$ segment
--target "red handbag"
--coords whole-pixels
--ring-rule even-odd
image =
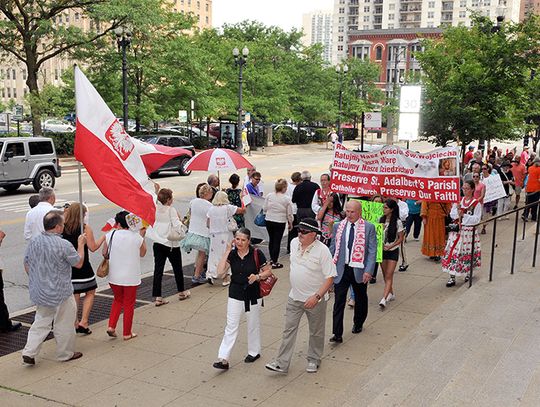
[[[260,293],[261,297],[265,297],[270,294],[273,287],[276,283],[279,278],[272,273],[271,275],[265,279],[259,281]],[[257,272],[259,272],[260,266],[259,257],[257,248],[254,248],[254,256]]]

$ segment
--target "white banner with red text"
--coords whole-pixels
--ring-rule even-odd
[[[379,194],[386,197],[392,197],[404,199],[423,200],[434,202],[457,202],[460,197],[459,156],[459,148],[453,147],[441,148],[425,153],[420,153],[394,146],[385,146],[381,149],[368,152],[360,152],[350,151],[341,144],[336,144],[332,166],[332,176],[331,189],[335,192],[357,196],[371,196]]]

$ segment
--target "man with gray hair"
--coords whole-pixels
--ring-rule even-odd
[[[40,234],[44,231],[43,220],[44,216],[50,211],[54,209],[53,206],[56,200],[54,190],[49,187],[42,187],[39,192],[39,203],[27,213],[24,228],[24,237],[27,241]]]
[[[301,176],[302,182],[295,187],[292,198],[292,202],[297,205],[297,213],[298,219],[309,218],[315,218],[315,214],[312,209],[312,203],[313,197],[318,189],[319,189],[319,185],[311,181],[311,175],[309,171],[305,170],[301,172]]]
[[[212,201],[219,188],[220,182],[218,176],[214,174],[210,174],[207,179],[207,184],[211,186],[213,192],[212,199]]]
[[[24,266],[29,278],[29,292],[31,301],[37,306],[34,321],[29,331],[26,345],[22,353],[23,363],[30,365],[35,365],[35,357],[39,352],[42,344],[52,328],[57,346],[57,359],[61,361],[67,361],[80,358],[82,353],[74,351],[76,334],[74,328],[77,311],[71,279],[72,267],[81,268],[84,260],[85,234],[79,235],[77,252],[69,241],[62,238],[62,233],[64,229],[64,218],[62,212],[57,210],[51,210],[43,218],[43,226],[45,231],[31,239],[24,256]]]

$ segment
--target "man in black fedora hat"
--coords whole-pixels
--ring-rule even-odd
[[[334,278],[337,274],[329,248],[316,238],[321,232],[315,219],[311,218],[303,218],[297,226],[299,236],[291,241],[290,262],[290,281],[291,287],[286,308],[285,325],[282,342],[276,359],[266,365],[267,369],[281,373],[287,373],[293,354],[299,324],[303,313],[307,316],[309,328],[309,336],[307,357],[308,363],[306,369],[307,373],[315,373],[320,365],[324,349],[327,292],[333,285]]]

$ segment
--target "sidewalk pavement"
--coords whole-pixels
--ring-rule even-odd
[[[538,311],[535,292],[540,274],[528,272],[527,288],[518,308],[507,302],[504,284],[512,284],[518,290],[523,273],[506,277],[509,242],[498,242],[505,259],[497,264],[497,277],[493,283],[486,283],[489,251],[489,234],[483,237],[483,269],[470,291],[463,285],[449,289],[445,287],[446,275],[440,271],[440,265],[420,256],[420,242],[410,241],[407,245],[410,266],[408,272],[396,273],[394,285],[397,299],[381,312],[377,306],[383,287],[381,274],[376,285],[369,286],[370,308],[364,331],[357,335],[351,334],[352,310],[346,310],[344,343],[336,346],[325,345],[324,359],[318,373],[306,374],[307,321],[303,318],[289,375],[280,375],[266,370],[263,365],[273,359],[280,344],[288,289],[288,258],[283,257],[285,268],[278,271],[279,281],[265,305],[261,318],[263,351],[261,359],[252,364],[244,364],[243,359],[247,353],[245,321],[242,326],[231,359],[231,370],[222,372],[213,368],[225,324],[227,289],[217,286],[201,286],[192,290],[192,298],[182,302],[171,296],[169,305],[157,308],[151,304],[135,310],[134,329],[140,337],[126,342],[106,336],[106,321],[92,325],[93,335],[77,338],[77,349],[85,354],[82,359],[62,364],[54,360],[54,341],[45,342],[34,367],[22,366],[20,352],[0,358],[0,397],[4,406],[39,405],[116,406],[277,406],[332,405],[337,402],[342,405],[432,405],[433,398],[418,398],[436,392],[442,384],[455,385],[446,390],[452,395],[460,394],[462,388],[471,389],[482,378],[486,392],[493,390],[492,405],[509,405],[495,402],[506,391],[514,395],[506,386],[515,384],[515,379],[492,383],[490,372],[497,371],[495,378],[504,378],[504,367],[511,365],[515,373],[518,362],[526,362],[526,376],[538,384],[540,376],[536,363],[540,356],[530,335],[513,345],[520,323],[528,320],[534,328],[530,334],[540,333],[537,314],[535,321],[527,317]],[[473,323],[480,323],[479,327],[504,334],[505,343],[496,338],[491,341],[500,347],[496,357],[506,357],[507,365],[491,361],[491,348],[473,345],[481,332],[467,340],[467,328]],[[437,343],[437,329],[444,329],[446,322],[452,320],[445,312],[462,324],[456,343],[459,349],[445,348],[443,357],[430,342]],[[503,353],[509,346],[528,348],[532,356],[528,362],[522,353]],[[499,237],[509,236],[514,224],[508,221],[499,225]],[[469,376],[453,376],[464,363],[476,374]],[[469,405],[466,400],[456,397],[441,405]],[[480,297],[489,299],[489,304],[481,307],[482,313],[474,314]],[[331,298],[328,309],[326,336],[331,337]],[[460,314],[461,297],[471,299]],[[439,340],[453,338],[451,328]],[[395,389],[405,389],[390,398],[384,398]],[[421,357],[421,363],[415,364],[416,356]],[[527,233],[531,234],[533,225],[529,224]],[[492,370],[482,370],[482,366],[490,366]],[[512,359],[512,355],[520,356],[517,362]],[[407,369],[411,364],[418,369]]]

